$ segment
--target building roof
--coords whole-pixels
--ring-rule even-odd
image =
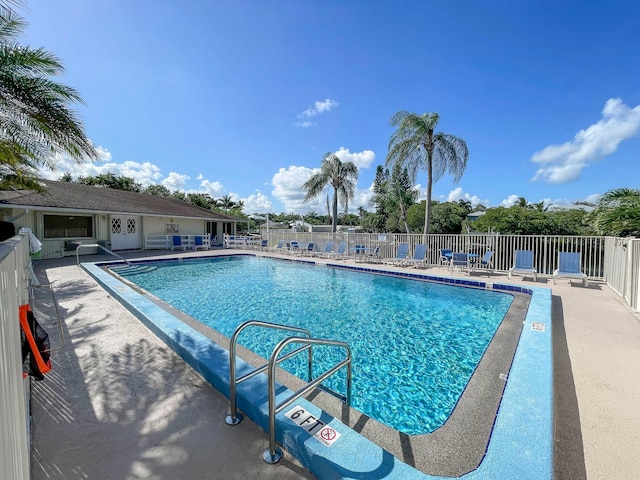
[[[100,213],[113,213],[133,215],[166,216],[235,222],[244,220],[190,204],[178,199],[69,182],[63,182],[46,180],[42,182],[44,187],[44,191],[38,192],[31,190],[12,191],[0,190],[0,206],[6,207],[29,208],[44,210],[67,210]]]

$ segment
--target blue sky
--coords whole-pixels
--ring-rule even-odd
[[[469,153],[467,170],[459,184],[446,176],[433,185],[433,197],[441,201],[465,199],[488,206],[511,205],[518,197],[560,205],[591,199],[615,187],[638,188],[640,151],[640,3],[633,1],[503,1],[397,0],[289,1],[61,0],[32,0],[18,11],[29,24],[21,43],[55,52],[67,69],[61,81],[77,89],[87,104],[76,108],[92,141],[103,151],[104,161],[79,166],[58,158],[59,171],[45,176],[56,179],[67,170],[75,176],[110,172],[133,177],[137,182],[163,184],[170,189],[243,199],[247,213],[327,211],[325,196],[304,204],[302,185],[319,166],[325,152],[336,152],[343,161],[354,161],[360,169],[353,209],[369,207],[370,189],[377,165],[384,164],[392,131],[388,121],[397,110],[440,113],[439,131],[457,135],[467,142]],[[416,178],[424,199],[425,172]]]

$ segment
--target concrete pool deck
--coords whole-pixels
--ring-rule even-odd
[[[282,464],[269,466],[260,459],[267,442],[265,433],[250,421],[232,429],[222,421],[228,407],[226,399],[182,363],[177,357],[75,264],[75,258],[37,261],[36,270],[54,284],[68,336],[65,347],[54,355],[54,371],[42,382],[33,385],[33,478],[313,478],[287,454]],[[490,276],[492,281],[533,286],[553,286],[555,389],[555,478],[632,478],[640,468],[637,456],[640,415],[636,406],[640,397],[637,376],[640,365],[640,324],[637,317],[607,286],[596,282],[587,290],[563,280],[556,286],[541,277],[537,283],[516,278],[509,282],[504,273]],[[39,319],[49,315],[46,295],[40,292],[35,304],[41,312]],[[156,256],[159,252],[134,252],[127,257]],[[437,268],[429,268],[428,274],[448,275]],[[83,261],[108,260],[103,257],[82,257]],[[55,333],[48,327],[55,344]]]

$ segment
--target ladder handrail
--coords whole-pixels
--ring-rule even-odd
[[[123,257],[115,253],[109,249],[102,245],[98,244],[78,244],[75,251],[76,253],[76,264],[80,266],[79,249],[88,247],[101,249],[107,253],[112,255],[117,258],[123,260],[126,264],[131,265],[131,262]]]
[[[269,424],[269,446],[265,451],[262,458],[268,463],[276,463],[282,458],[282,451],[276,444],[276,414],[306,393],[310,391],[317,386],[327,378],[332,375],[345,366],[347,367],[347,382],[346,403],[349,407],[351,403],[352,377],[352,370],[351,351],[349,345],[345,342],[325,339],[294,337],[288,337],[280,342],[274,349],[269,361],[268,380]],[[321,345],[343,347],[346,351],[346,358],[315,379],[310,380],[308,384],[287,398],[276,405],[275,389],[276,366],[279,361],[278,356],[282,350],[291,343],[301,343],[307,345]]]
[[[253,326],[295,332],[306,335],[310,338],[311,334],[309,330],[303,328],[276,324],[257,320],[249,320],[238,326],[234,332],[230,340],[229,355],[229,387],[230,413],[226,418],[226,423],[230,425],[235,425],[242,420],[242,415],[237,412],[237,384],[242,382],[265,370],[269,367],[269,363],[260,366],[236,379],[236,359],[237,341],[240,333],[248,327]],[[308,363],[308,369],[309,381],[312,377],[312,348],[310,344],[299,348],[287,354],[277,361],[280,362],[292,357],[304,350],[309,350]]]

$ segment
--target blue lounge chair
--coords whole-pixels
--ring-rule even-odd
[[[555,285],[557,278],[570,278],[581,279],[584,287],[588,287],[588,279],[581,269],[581,253],[577,252],[560,252],[559,255],[558,267],[553,273]]]
[[[418,244],[415,248],[414,253],[412,258],[409,258],[404,262],[408,265],[412,265],[416,268],[419,266],[426,266],[426,258],[427,246],[424,244]]]
[[[182,239],[180,235],[174,235],[172,241],[172,245],[171,250],[181,249],[182,250],[186,250],[186,246],[182,244]]]
[[[328,257],[331,253],[333,251],[333,247],[334,245],[333,241],[327,241],[323,250],[319,252],[316,254],[320,257]]]
[[[406,262],[408,253],[409,245],[404,243],[399,245],[397,251],[396,256],[391,258],[383,259],[383,263],[389,264],[400,265],[404,264]]]
[[[534,256],[533,251],[529,250],[516,250],[515,255],[515,259],[514,266],[509,269],[508,274],[508,278],[511,278],[512,274],[521,274],[523,277],[523,281],[527,274],[528,275],[532,275],[535,281],[537,281],[537,271],[533,264],[534,260]]]
[[[348,255],[348,244],[346,241],[342,241],[338,244],[338,248],[337,251],[328,253],[328,258],[342,259],[345,259]]]

